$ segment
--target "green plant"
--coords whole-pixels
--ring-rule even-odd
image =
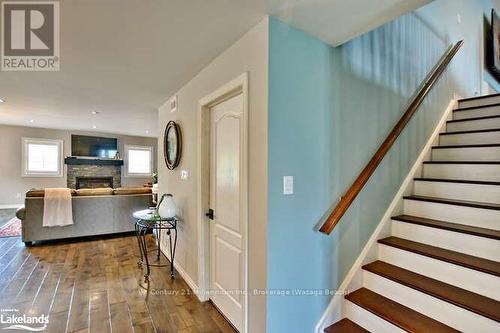
[[[153,184],[157,184],[158,182],[158,174],[159,173],[155,172],[152,174],[152,180]]]

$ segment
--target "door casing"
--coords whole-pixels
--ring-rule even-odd
[[[243,131],[241,147],[242,156],[240,189],[241,193],[241,203],[243,231],[243,248],[244,272],[242,272],[244,279],[244,288],[248,292],[248,73],[244,72],[236,78],[225,84],[210,94],[200,99],[198,109],[198,165],[199,165],[197,178],[198,182],[198,249],[198,285],[197,296],[202,301],[209,301],[210,279],[209,271],[210,267],[210,234],[209,221],[205,214],[209,210],[210,198],[210,108],[237,95],[242,94],[243,104],[242,131]],[[242,307],[243,328],[242,333],[248,332],[248,293],[244,293],[243,308]]]

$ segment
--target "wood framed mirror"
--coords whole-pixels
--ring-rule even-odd
[[[173,121],[169,121],[166,127],[164,135],[164,158],[168,169],[173,170],[179,165],[181,157],[182,149],[182,143],[181,132],[179,126]]]

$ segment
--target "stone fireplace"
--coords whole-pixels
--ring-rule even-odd
[[[67,164],[67,186],[72,189],[85,188],[108,187],[116,188],[121,187],[121,166],[113,165],[84,165]]]

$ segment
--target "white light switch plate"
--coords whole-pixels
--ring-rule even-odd
[[[183,180],[187,180],[189,177],[189,172],[186,170],[182,170],[181,173],[181,179]]]
[[[294,191],[293,188],[293,176],[284,176],[283,179],[283,194],[286,195],[292,195]]]

